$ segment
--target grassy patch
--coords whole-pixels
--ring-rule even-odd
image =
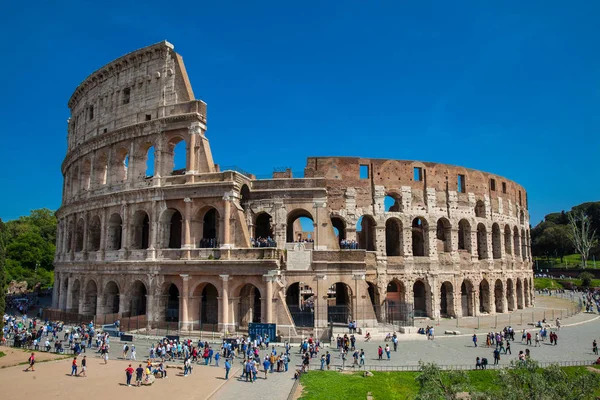
[[[534,278],[534,284],[535,290],[552,289],[563,289],[563,285],[557,280],[555,280],[551,278]]]
[[[0,357],[4,357],[6,354],[0,351]]]

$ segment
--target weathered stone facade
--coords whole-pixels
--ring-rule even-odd
[[[249,322],[273,322],[282,330],[293,332],[298,325],[325,328],[329,321],[357,320],[360,326],[375,326],[407,304],[416,316],[462,316],[507,312],[532,305],[534,294],[526,190],[512,181],[487,173],[444,164],[344,157],[309,157],[303,178],[293,178],[290,171],[274,173],[273,179],[256,179],[252,174],[221,170],[213,161],[206,133],[206,103],[195,99],[181,58],[166,41],[125,55],[92,74],[78,87],[69,102],[68,151],[62,166],[64,178],[63,203],[57,214],[59,220],[53,308],[87,314],[147,315],[149,326],[167,320],[178,321],[181,329],[203,329],[208,325],[230,330],[242,328]],[[312,243],[292,243],[298,235],[306,237],[298,221],[302,217],[313,220]],[[185,142],[186,168],[176,171],[174,149],[181,142]],[[276,247],[252,247],[252,237],[272,237]],[[346,250],[339,243],[358,241],[358,249]],[[153,166],[146,165],[153,155]]]

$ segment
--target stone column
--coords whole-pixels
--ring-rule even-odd
[[[119,307],[118,312],[120,315],[120,317],[122,317],[124,313],[130,312],[129,307],[130,307],[129,300],[129,295],[125,293],[121,293],[118,295],[119,301]]]
[[[185,208],[185,214],[183,219],[184,237],[184,242],[182,248],[185,249],[190,249],[194,247],[191,238],[191,231],[192,209],[192,203],[193,205],[192,199],[188,198],[184,198]]]
[[[83,243],[82,252],[84,256],[84,259],[87,259],[88,243],[88,238],[89,234],[88,230],[89,222],[89,212],[85,212],[84,216],[83,235]]]
[[[66,297],[66,302],[65,311],[70,311],[72,307],[72,297],[71,295],[73,278],[69,277],[68,280],[67,292],[65,293]]]
[[[495,281],[496,280],[490,279],[491,281],[489,285],[490,285],[489,292],[489,314],[492,315],[496,314],[495,290]]]
[[[182,286],[181,303],[180,308],[181,306],[181,320],[180,329],[184,331],[188,331],[190,327],[189,320],[188,309],[189,287],[189,278],[190,278],[188,274],[181,274],[182,282]]]
[[[231,248],[233,247],[231,243],[230,234],[230,228],[231,208],[231,204],[232,196],[231,192],[226,192],[223,198],[224,203],[223,230],[223,238],[221,248]]]
[[[128,164],[126,180],[126,187],[131,188],[134,184],[134,179],[136,175],[136,159],[135,154],[136,144],[133,139],[130,144],[130,147],[128,155]]]
[[[104,258],[105,253],[106,249],[106,240],[108,233],[108,218],[109,220],[108,212],[108,208],[106,208],[102,214],[101,212],[101,228],[100,243],[99,254],[100,260],[103,260]]]
[[[76,250],[77,222],[77,216],[78,215],[74,214],[71,216],[73,223],[73,231],[71,235],[71,240],[69,244],[71,251],[70,249],[71,256],[71,260],[74,259],[74,255]]]
[[[225,332],[227,331],[230,324],[229,321],[229,287],[228,283],[229,279],[229,275],[219,275],[222,282],[221,294],[220,299],[220,306],[219,308],[221,312],[221,317],[219,325],[221,326],[220,329]]]
[[[122,237],[121,239],[122,243],[121,250],[128,250],[130,247],[129,226],[130,222],[129,213],[129,208],[127,203],[123,203],[122,206],[122,233],[121,231]]]
[[[158,246],[157,239],[159,225],[158,221],[159,217],[159,209],[157,201],[153,201],[152,204],[150,223],[149,246],[147,252],[147,259],[152,260],[156,259],[156,250]]]
[[[52,308],[54,309],[58,309],[59,303],[59,289],[61,282],[59,273],[55,271],[54,274],[54,279],[55,277],[53,289],[52,304]]]
[[[266,318],[265,323],[274,323],[273,316],[273,284],[274,276],[268,275],[263,275],[266,287],[266,297],[265,302],[266,314]]]
[[[189,137],[187,152],[187,156],[186,175],[192,175],[198,172],[197,160],[197,156],[196,152],[198,135],[201,135],[202,132],[200,124],[198,122],[194,122],[188,127]]]
[[[328,322],[327,292],[328,288],[327,275],[322,273],[315,276],[317,283],[316,287],[315,316],[315,326],[316,330],[321,329],[321,331],[316,332],[317,337],[323,333],[323,329],[327,328]]]

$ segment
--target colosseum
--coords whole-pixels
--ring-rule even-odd
[[[308,157],[303,177],[293,177],[290,169],[276,170],[269,179],[260,179],[248,172],[218,167],[212,157],[207,133],[207,105],[195,98],[182,58],[167,41],[126,54],[93,73],[78,86],[69,101],[68,150],[61,169],[64,177],[63,201],[59,210],[53,308],[82,315],[116,315],[122,318],[144,316],[144,324],[151,328],[174,322],[181,331],[245,331],[250,323],[274,323],[279,331],[291,336],[310,331],[324,337],[332,324],[356,320],[359,327],[376,327],[382,324],[412,325],[414,318],[464,317],[509,312],[533,305],[532,271],[527,193],[520,185],[500,176],[461,167],[428,162],[347,157]]]

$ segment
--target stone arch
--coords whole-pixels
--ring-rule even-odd
[[[388,192],[384,199],[384,212],[402,212],[403,210],[402,200],[402,196],[395,192]]]
[[[428,232],[429,228],[428,223],[426,219],[422,217],[415,217],[412,222],[412,252],[413,256],[421,257],[422,256],[429,256],[429,247]]]
[[[359,218],[357,225],[357,235],[359,246],[359,248],[364,249],[368,251],[377,251],[376,240],[376,224],[375,220],[372,216],[368,215],[364,215]]]
[[[452,283],[449,281],[444,281],[440,287],[440,315],[448,317],[456,317],[455,307],[454,302],[454,291]]]
[[[110,174],[113,178],[115,183],[119,183],[127,181],[128,177],[129,159],[129,150],[125,147],[120,147],[116,149],[114,155],[115,159],[113,164],[110,169]]]
[[[203,327],[208,324],[216,328],[218,326],[219,312],[219,293],[217,287],[211,283],[206,283],[202,288],[200,295],[201,306],[199,318]]]
[[[85,286],[83,297],[83,303],[81,309],[82,314],[89,315],[96,315],[97,307],[98,289],[98,285],[94,279],[89,279]]]
[[[479,286],[479,313],[491,313],[490,292],[490,288],[487,279],[482,279]]]
[[[104,185],[107,183],[108,167],[108,157],[106,152],[101,152],[97,154],[94,164],[94,179],[96,185]]]
[[[71,180],[72,181],[71,186],[71,196],[73,197],[79,194],[80,185],[79,184],[80,175],[79,171],[79,166],[75,165],[77,166],[72,167]]]
[[[506,293],[507,307],[508,311],[513,311],[515,308],[515,297],[513,280],[509,277],[506,282]]]
[[[386,256],[403,256],[403,231],[402,222],[397,218],[389,218],[386,222],[385,228],[386,244]]]
[[[504,297],[505,299],[504,290],[504,286],[502,280],[498,279],[496,279],[494,287],[495,309],[496,313],[501,313],[505,312],[504,307]]]
[[[316,297],[312,288],[312,287],[305,282],[296,282],[291,284],[287,287],[285,292],[286,296],[286,304],[296,327],[314,327],[314,309]]]
[[[525,215],[523,210],[521,210],[519,214],[519,221],[521,225],[524,225],[525,223]]]
[[[501,237],[501,233],[499,225],[495,222],[492,226],[492,251],[493,259],[501,259],[502,255]]]
[[[260,323],[262,315],[261,292],[259,288],[251,283],[245,283],[240,286],[238,291],[239,295],[238,316],[237,322],[239,327],[245,328],[250,323]]]
[[[512,235],[510,226],[507,224],[504,229],[504,237],[505,253],[510,255],[511,253],[512,255]]]
[[[110,217],[108,223],[108,235],[106,243],[107,250],[111,251],[120,250],[122,246],[122,219],[119,213],[113,213]]]
[[[91,220],[88,230],[88,244],[87,249],[92,252],[100,250],[102,231],[101,221],[99,216],[95,215]]]
[[[129,310],[132,317],[140,315],[147,315],[147,298],[148,292],[145,283],[138,279],[131,283],[128,293],[129,301]]]
[[[274,236],[272,225],[272,217],[269,213],[265,212],[261,212],[256,215],[254,226],[254,239],[262,238],[266,239],[267,238],[273,238]]]
[[[521,242],[521,255],[523,259],[523,260],[527,260],[528,256],[527,255],[527,248],[525,230],[523,229],[521,229],[521,236],[520,234]]]
[[[186,146],[186,142],[184,136],[174,135],[167,142],[165,151],[162,152],[163,176],[174,175],[184,175],[188,168],[188,163]]]
[[[514,247],[513,245],[514,250],[514,254],[516,258],[521,256],[521,251],[520,253],[521,247],[519,233],[519,229],[515,226],[513,231]]]
[[[182,227],[183,217],[182,219],[182,214],[177,208],[168,208],[163,212],[160,220],[160,224],[162,228],[162,233],[161,248],[169,248],[174,249],[181,248],[182,242],[183,242],[182,237],[183,232]]]
[[[468,279],[463,279],[461,286],[461,300],[462,316],[475,316],[475,299],[474,297],[475,291],[473,283]]]
[[[327,305],[328,303],[328,322],[346,325],[353,317],[352,296],[352,290],[350,286],[343,282],[334,282],[329,288],[327,292],[328,296]]]
[[[337,237],[338,242],[340,242],[346,239],[346,222],[344,218],[338,215],[332,215],[331,218],[331,223],[333,227],[335,233]]]
[[[197,211],[197,219],[199,222],[195,226],[194,231],[199,233],[201,238],[197,247],[204,248],[214,248],[219,247],[219,243],[221,223],[220,213],[216,207],[212,206],[206,206]]]
[[[477,218],[486,218],[486,208],[485,204],[483,200],[478,200],[476,203],[474,211]]]
[[[67,244],[66,242],[67,248],[67,253],[71,253],[73,250],[72,246],[74,237],[75,237],[75,224],[74,220],[70,219],[68,223],[67,236]]]
[[[523,281],[524,281],[524,305],[525,307],[529,307],[530,305],[530,298],[529,285],[529,281],[526,277]]]
[[[407,295],[406,287],[403,282],[398,279],[393,279],[387,284],[386,291],[386,297],[385,301],[386,305],[386,315],[388,322],[393,323],[397,321],[406,321],[409,317],[407,307],[406,309]]]
[[[426,317],[431,316],[431,289],[429,285],[426,281],[419,279],[413,285],[413,297],[414,317]]]
[[[103,292],[103,302],[104,310],[103,314],[115,314],[119,312],[120,302],[120,292],[119,287],[115,281],[111,280],[106,283]]]
[[[489,257],[488,253],[487,240],[487,231],[485,226],[482,222],[477,225],[477,247],[478,259],[481,260],[488,259]]]
[[[69,293],[70,299],[70,307],[67,308],[67,311],[70,312],[78,313],[79,309],[79,305],[81,293],[81,284],[79,279],[74,279],[72,285],[71,289],[71,293]]]
[[[248,211],[248,203],[250,199],[250,190],[248,186],[249,185],[243,184],[240,190],[240,204],[242,208],[245,212]]]
[[[91,184],[91,160],[87,157],[83,162],[81,173],[81,183],[82,187],[81,188],[86,191],[90,190]]]
[[[460,219],[458,226],[458,250],[464,250],[471,253],[471,226],[468,220],[464,219]]]
[[[171,282],[166,282],[163,286],[163,291],[162,296],[164,299],[164,303],[165,321],[170,322],[179,322],[180,304],[180,292],[179,288],[175,283]]]
[[[437,248],[438,253],[450,253],[452,250],[452,228],[450,222],[447,218],[442,217],[438,219],[437,224],[436,230]]]
[[[76,238],[75,251],[80,253],[83,249],[84,245],[84,226],[85,224],[83,218],[79,218],[77,222],[76,229]]]
[[[133,223],[131,235],[132,235],[131,246],[132,249],[148,249],[149,245],[150,227],[150,221],[148,213],[145,210],[141,209],[135,212],[133,216]]]
[[[305,239],[305,234],[304,234],[302,226],[300,222],[300,218],[305,218],[309,219],[314,223],[314,219],[311,213],[304,209],[299,208],[293,210],[288,213],[287,219],[286,242],[291,243]]]
[[[140,178],[143,179],[151,178],[156,175],[155,158],[156,149],[152,142],[145,142],[140,145],[138,152],[134,159],[138,168],[135,170],[144,172],[140,174]]]

